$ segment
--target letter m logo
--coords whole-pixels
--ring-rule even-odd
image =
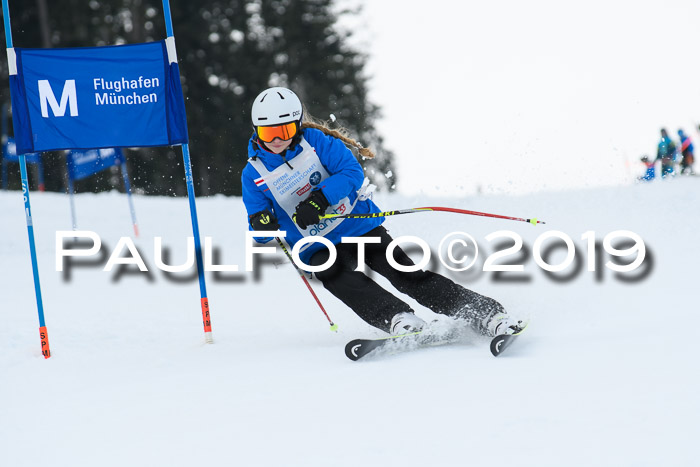
[[[61,96],[60,104],[58,103],[48,80],[39,80],[38,84],[40,101],[42,117],[49,118],[48,109],[49,105],[55,117],[61,117],[65,115],[66,108],[69,103],[70,107],[70,116],[78,116],[78,110],[75,80],[66,80],[64,86]]]

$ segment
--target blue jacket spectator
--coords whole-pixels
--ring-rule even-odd
[[[661,139],[658,144],[657,155],[656,160],[660,160],[662,165],[661,172],[662,178],[673,175],[674,171],[674,166],[676,151],[676,146],[675,144],[668,135],[667,130],[663,128],[660,130],[661,134]]]

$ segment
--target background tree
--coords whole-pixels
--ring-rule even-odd
[[[286,86],[298,93],[310,114],[327,121],[333,115],[337,125],[347,128],[354,137],[377,152],[375,160],[361,161],[369,178],[381,188],[392,190],[396,185],[396,171],[392,166],[393,154],[385,148],[374,124],[379,115],[379,108],[368,100],[365,70],[367,56],[348,45],[349,33],[340,32],[336,25],[339,15],[357,12],[335,13],[332,0],[205,0],[201,1],[171,0],[171,5],[187,112],[195,185],[198,194],[241,194],[240,173],[247,160],[247,141],[252,133],[249,109],[255,96],[267,86]],[[165,35],[161,1],[157,0],[68,0],[24,2],[10,0],[15,46],[43,47],[48,33],[50,45],[56,47],[96,46],[161,40]],[[134,188],[144,193],[162,195],[187,195],[180,151],[173,148],[140,148],[127,151]],[[64,183],[63,157],[58,153],[45,156],[47,169],[47,190],[61,190]],[[108,190],[117,179],[116,175],[106,172],[76,185],[79,191]],[[3,83],[1,94],[3,102],[9,102],[7,64],[3,59],[1,67]],[[49,15],[41,15],[43,7]]]

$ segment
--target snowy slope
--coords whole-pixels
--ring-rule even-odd
[[[392,218],[385,223],[394,236],[418,235],[435,249],[446,234],[458,230],[470,233],[488,255],[487,234],[504,229],[519,233],[530,248],[540,233],[556,229],[569,235],[585,255],[584,232],[595,231],[597,240],[617,229],[633,230],[643,238],[654,259],[650,274],[644,280],[626,284],[606,269],[600,278],[584,269],[564,283],[553,282],[538,269],[530,255],[524,266],[529,282],[494,282],[493,273],[452,274],[464,285],[500,300],[512,313],[533,318],[526,335],[500,359],[493,359],[484,340],[352,363],[343,354],[344,343],[355,337],[380,336],[313,281],[313,286],[340,330],[334,335],[307,290],[281,253],[259,266],[256,274],[243,272],[245,217],[241,199],[220,197],[197,200],[201,230],[221,251],[220,263],[240,265],[241,273],[224,273],[226,282],[207,275],[215,345],[204,345],[197,280],[175,283],[155,268],[153,237],[160,236],[173,253],[169,263],[183,263],[185,238],[191,234],[186,199],[135,197],[142,238],[134,240],[152,272],[116,275],[94,267],[73,268],[70,282],[55,270],[55,231],[71,229],[68,198],[56,193],[31,193],[46,316],[53,355],[48,361],[40,356],[37,315],[21,196],[18,192],[1,193],[0,292],[0,466],[219,466],[493,465],[504,460],[532,466],[623,465],[692,465],[691,450],[697,434],[700,344],[691,336],[696,319],[700,180],[694,178],[637,186],[517,196],[426,199],[381,194],[376,201],[385,209],[440,205],[546,220],[544,226],[444,213],[422,213]],[[117,193],[77,195],[78,228],[98,233],[110,253],[121,236],[132,236],[126,199]],[[434,314],[416,305],[417,313],[428,320]]]

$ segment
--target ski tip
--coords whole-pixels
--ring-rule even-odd
[[[387,341],[387,339],[356,339],[349,342],[345,347],[345,353],[348,358],[354,361],[358,360],[378,348],[382,347]]]
[[[492,339],[490,346],[491,352],[494,357],[498,357],[512,342],[518,335],[498,335]]]
[[[356,361],[360,359],[364,355],[363,348],[363,342],[360,338],[355,340],[351,341],[346,345],[345,349],[345,353],[347,357],[351,360]]]

